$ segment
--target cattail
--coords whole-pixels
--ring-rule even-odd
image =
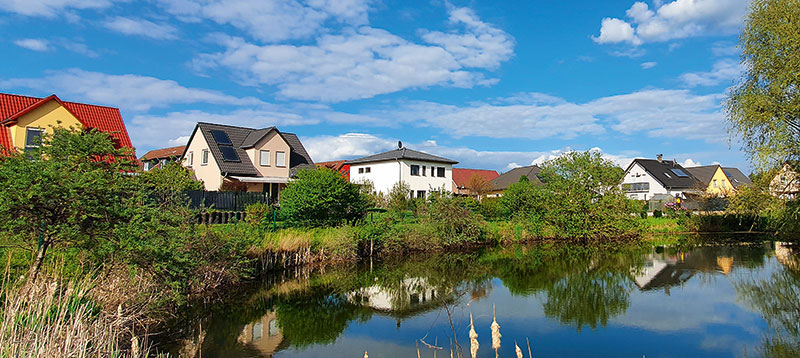
[[[364,358],[368,358],[368,353],[369,352],[365,351]]]
[[[470,347],[471,357],[473,358],[477,358],[477,353],[479,348],[479,344],[477,339],[478,335],[474,329],[474,325],[472,313],[470,313],[470,329],[469,333],[470,343]]]
[[[515,347],[516,357],[519,358],[523,358],[523,354],[521,348],[518,346],[516,340],[515,343]]]
[[[493,323],[491,324],[492,340],[492,347],[496,353],[496,357],[499,357],[498,351],[501,345],[501,341],[500,340],[501,336],[500,331],[500,327],[496,320],[496,311],[493,305]]]
[[[139,349],[139,341],[137,337],[138,336],[133,336],[131,340],[131,357],[134,358],[138,358],[140,354]]]

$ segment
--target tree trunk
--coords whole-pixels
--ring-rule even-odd
[[[43,264],[46,252],[50,245],[49,241],[44,240],[42,243],[37,252],[37,255],[30,269],[29,274],[29,281],[34,282],[39,274],[42,263]]]

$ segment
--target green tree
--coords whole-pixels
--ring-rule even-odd
[[[776,166],[786,160],[800,159],[800,28],[800,0],[753,0],[740,41],[742,52],[742,63],[745,68],[744,77],[731,90],[726,104],[728,117],[732,124],[733,132],[741,136],[745,150],[749,153],[754,164],[764,169]]]
[[[132,153],[128,150],[116,149],[109,135],[95,130],[81,131],[56,127],[53,134],[44,136],[40,147],[36,150],[23,153],[14,153],[0,161],[0,181],[3,185],[0,195],[0,230],[6,232],[3,239],[10,241],[4,245],[22,248],[35,253],[30,269],[29,279],[35,279],[49,249],[56,246],[90,248],[99,246],[109,239],[116,224],[127,221],[123,203],[136,189],[133,181],[128,174],[133,170]]]
[[[167,205],[178,204],[183,198],[182,193],[191,190],[203,190],[203,183],[195,179],[193,171],[177,163],[170,163],[162,168],[155,170],[144,172],[139,175],[139,183],[140,189],[144,189],[159,199],[160,204]]]
[[[281,194],[281,213],[291,221],[299,224],[312,226],[335,225],[345,221],[352,221],[362,218],[367,207],[367,199],[360,193],[358,185],[351,183],[342,177],[340,173],[327,169],[317,169],[315,170],[303,170],[299,172],[296,179],[289,183],[287,187]]]
[[[403,181],[394,184],[388,194],[388,209],[394,211],[402,211],[408,209],[410,200],[409,201],[410,186]]]

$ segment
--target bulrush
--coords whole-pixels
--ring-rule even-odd
[[[469,333],[470,343],[470,347],[471,357],[473,358],[477,358],[477,353],[479,348],[479,344],[477,339],[478,335],[476,331],[475,332],[473,317],[471,312],[470,315],[470,329]]]
[[[496,312],[493,304],[493,322],[491,326],[492,338],[492,347],[495,351],[496,357],[500,357],[498,351],[501,345],[501,340],[500,327],[496,320]]]

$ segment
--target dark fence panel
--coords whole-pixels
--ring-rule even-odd
[[[195,209],[208,208],[213,208],[217,210],[228,211],[243,211],[247,205],[257,203],[269,203],[269,199],[264,193],[250,192],[220,192],[210,191],[195,190],[185,192],[190,206]]]

